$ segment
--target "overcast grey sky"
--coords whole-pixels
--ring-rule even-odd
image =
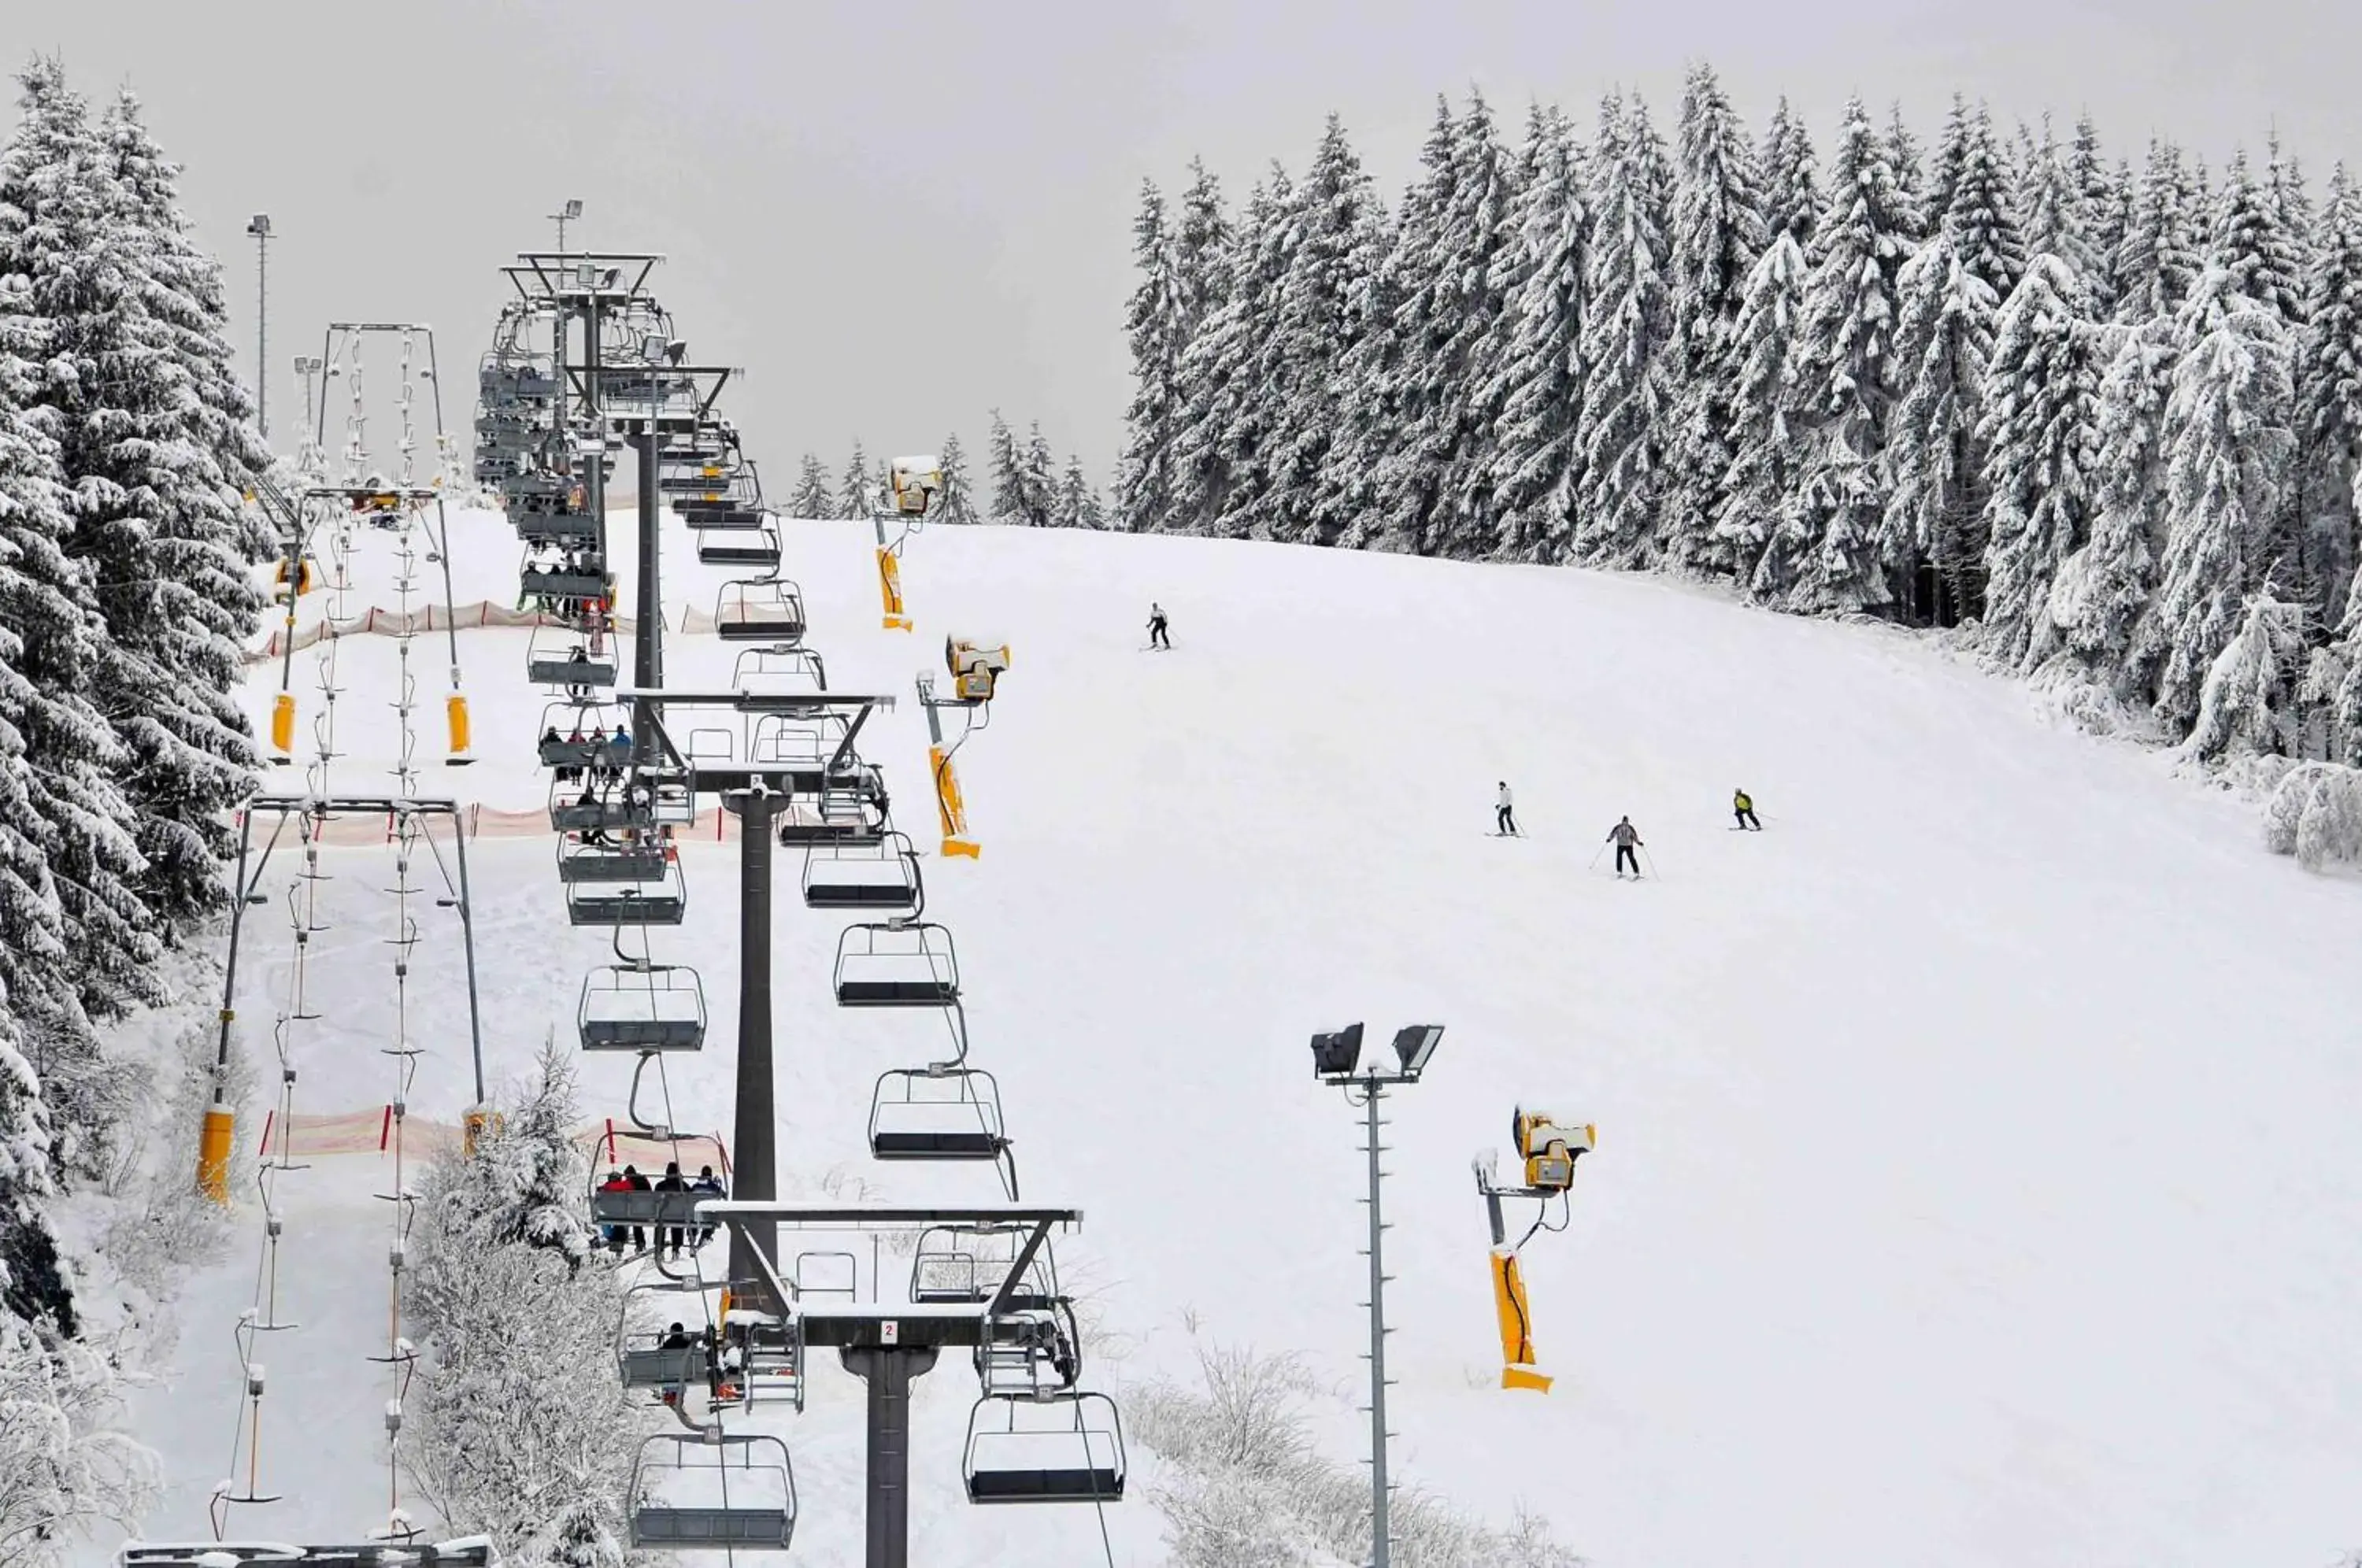
[[[654,282],[697,354],[748,369],[729,403],[775,475],[808,447],[835,468],[856,436],[872,452],[932,448],[949,429],[975,443],[993,405],[1109,471],[1129,387],[1120,312],[1130,285],[1129,231],[1143,174],[1172,189],[1198,153],[1240,193],[1274,156],[1298,169],[1330,109],[1340,112],[1391,198],[1409,176],[1438,93],[1482,89],[1513,127],[1531,97],[1588,108],[1612,84],[1640,90],[1669,130],[1685,61],[1709,57],[1759,127],[1785,90],[1825,143],[1848,93],[1901,102],[1932,128],[1956,87],[1990,99],[2003,119],[2091,108],[2116,153],[2168,131],[2215,163],[2275,124],[2317,178],[2358,144],[2352,0],[1805,0],[1770,6],[1758,0],[1012,0],[984,6],[936,0],[0,0],[0,38],[17,52],[62,50],[74,85],[98,101],[128,83],[185,173],[184,196],[208,243],[224,253],[248,365],[253,361],[252,211],[273,215],[270,384],[275,440],[295,399],[288,362],[334,316],[429,321],[446,362],[473,363],[501,298],[500,262],[554,236],[544,217],[569,194],[587,203],[575,241],[668,255]]]

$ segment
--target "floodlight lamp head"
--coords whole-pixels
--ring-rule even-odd
[[[586,289],[593,286],[597,279],[598,270],[591,263],[584,262],[578,265],[575,270],[575,281],[578,286]]]
[[[272,231],[270,219],[267,214],[257,214],[252,216],[247,230],[248,234],[259,238],[266,238],[271,236]]]
[[[1440,1042],[1444,1026],[1421,1024],[1404,1027],[1396,1032],[1393,1043],[1404,1077],[1414,1080],[1419,1077]]]
[[[579,219],[582,215],[583,204],[581,199],[574,198],[566,200],[561,210],[564,220],[572,221]]]
[[[648,334],[642,337],[640,346],[641,357],[646,360],[652,363],[664,359],[668,347],[667,339],[660,334]]]
[[[1310,1042],[1316,1077],[1333,1080],[1351,1077],[1359,1061],[1364,1031],[1363,1023],[1357,1021],[1342,1029],[1313,1035]]]

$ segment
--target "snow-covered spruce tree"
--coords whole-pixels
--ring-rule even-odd
[[[1180,311],[1181,348],[1184,351],[1201,326],[1227,295],[1230,260],[1235,237],[1218,178],[1194,158],[1190,166],[1191,182],[1183,196],[1174,250],[1174,285]]]
[[[2278,311],[2233,292],[2231,274],[2211,267],[2180,316],[2180,352],[2166,417],[2168,522],[2153,613],[2146,625],[2159,660],[2154,711],[2173,736],[2184,736],[2196,718],[2205,673],[2235,633],[2243,603],[2272,563],[2257,558],[2284,495],[2294,443],[2289,425],[2293,412],[2289,330]]]
[[[2277,314],[2285,324],[2300,325],[2303,318],[2300,258],[2293,237],[2285,227],[2274,194],[2253,179],[2244,149],[2234,155],[2216,201],[2207,250],[2208,264],[2229,273],[2230,290]]]
[[[1524,158],[1525,175],[1514,220],[1522,254],[1518,288],[1504,304],[1505,343],[1491,370],[1495,383],[1486,400],[1501,410],[1492,457],[1492,481],[1499,520],[1495,553],[1512,561],[1557,562],[1570,547],[1580,456],[1575,441],[1582,381],[1580,343],[1587,216],[1571,128],[1559,110],[1538,109]]]
[[[1663,149],[1639,99],[1628,107],[1613,97],[1602,107],[1582,349],[1585,373],[1577,436],[1583,468],[1573,546],[1580,558],[1624,566],[1650,564],[1662,547],[1665,444],[1671,433],[1673,329],[1667,278],[1666,202],[1669,177]]]
[[[2293,755],[2301,727],[2295,696],[2310,638],[2307,607],[2280,598],[2268,587],[2248,598],[2236,632],[2205,672],[2196,720],[2182,750],[2184,756],[2211,761],[2237,754]]]
[[[1764,222],[1767,239],[1787,232],[1809,255],[1826,204],[1819,184],[1816,157],[1806,128],[1783,95],[1763,139],[1760,161],[1763,173]]]
[[[1803,394],[1799,378],[1808,263],[1793,235],[1778,232],[1750,271],[1733,341],[1734,389],[1731,404],[1733,458],[1721,484],[1723,498],[1714,528],[1716,555],[1757,598],[1772,602],[1783,598],[1794,583],[1802,544],[1782,529],[1803,456],[1794,424]]]
[[[1097,489],[1089,482],[1078,456],[1071,456],[1059,479],[1054,505],[1054,524],[1060,527],[1096,531],[1107,528],[1106,510]]]
[[[879,480],[867,459],[862,443],[856,439],[843,474],[834,512],[839,518],[867,519],[876,502]]]
[[[2048,659],[2060,639],[2048,613],[2053,583],[2068,558],[2084,543],[2093,488],[2092,472],[2096,423],[2096,384],[2081,280],[2063,258],[2037,254],[2000,313],[1988,374],[1986,407],[1980,433],[1985,450],[1986,527],[1984,640],[1987,652],[2006,666],[2032,668]]]
[[[1766,241],[1761,191],[1751,144],[1711,68],[1699,64],[1690,72],[1681,113],[1669,249],[1670,305],[1674,338],[1671,355],[1673,403],[1664,527],[1667,563],[1677,569],[1728,569],[1713,547],[1713,524],[1723,509],[1722,483],[1732,464],[1732,400],[1737,381],[1736,332],[1749,275]]]
[[[102,1355],[83,1345],[48,1338],[25,1323],[0,1312],[0,1560],[16,1568],[59,1568],[89,1559],[89,1532],[102,1523],[127,1529],[136,1524],[155,1493],[155,1459],[114,1424],[119,1415],[119,1379]]]
[[[2094,511],[2090,540],[2063,564],[2051,588],[2048,615],[2066,645],[2056,672],[2059,679],[2095,690],[2109,708],[2146,707],[2158,660],[2143,627],[2152,601],[2165,528],[2168,480],[2166,415],[2178,354],[2175,318],[2168,316],[2113,331],[2114,349],[2100,380],[2095,407]]]
[[[1138,526],[1185,534],[1205,533],[1218,506],[1206,499],[1222,478],[1218,458],[1184,452],[1194,411],[1209,395],[1202,384],[1211,353],[1202,343],[1206,329],[1230,297],[1239,240],[1227,214],[1218,180],[1198,162],[1192,160],[1192,182],[1184,198],[1181,220],[1174,244],[1173,285],[1179,322],[1174,439],[1167,508],[1160,517],[1142,520]],[[997,436],[993,451],[994,515],[1000,522],[1019,522],[1024,514],[1021,480],[1016,477],[1020,456],[1012,448],[1006,489]]]
[[[1893,392],[1897,277],[1907,256],[1884,152],[1858,98],[1848,105],[1832,168],[1829,204],[1816,242],[1815,268],[1807,291],[1805,390],[1811,401],[1807,451],[1793,508],[1808,546],[1787,602],[1800,611],[1849,613],[1880,609],[1892,601],[1879,551],[1882,504],[1878,475]]]
[[[132,758],[97,704],[119,685],[152,694],[154,675],[109,641],[92,588],[94,571],[119,570],[116,582],[154,574],[145,527],[113,475],[138,451],[144,408],[165,366],[145,337],[132,258],[136,237],[124,223],[84,103],[68,89],[56,61],[37,61],[20,76],[26,116],[0,157],[0,279],[10,280],[0,315],[11,342],[0,349],[22,364],[17,402],[54,443],[54,469],[72,488],[71,525],[61,538],[74,562],[29,559],[19,569],[49,591],[48,611],[19,623],[24,646],[17,670],[51,700],[29,711],[22,732],[71,953],[82,1008],[100,1019],[161,998],[153,918],[138,889],[147,867],[138,846],[138,816],[121,785]],[[35,1060],[63,1118],[61,1153],[68,1157],[83,1121],[70,1102],[78,1078],[95,1063],[95,1043],[83,1030],[35,1040]],[[42,520],[28,513],[27,527],[42,531]]]
[[[1046,527],[1052,524],[1056,500],[1058,480],[1055,460],[1037,420],[1032,425],[1021,461],[1022,492],[1026,521],[1031,526]]]
[[[125,386],[109,397],[125,425],[99,435],[91,454],[104,464],[74,474],[79,491],[96,509],[78,520],[77,550],[91,559],[110,640],[101,705],[130,754],[127,790],[138,814],[138,845],[148,865],[139,887],[162,921],[183,922],[222,902],[222,867],[234,847],[226,813],[250,791],[258,754],[237,695],[244,648],[265,602],[248,569],[272,547],[241,493],[270,460],[252,424],[252,403],[233,374],[218,262],[197,248],[178,204],[177,171],[145,129],[136,99],[123,94],[100,127],[116,228],[126,236],[131,300],[125,365],[147,371],[145,387]]]
[[[2202,267],[2200,196],[2180,149],[2170,142],[2151,140],[2145,168],[2133,199],[2129,219],[2114,259],[2111,282],[2118,321],[2131,325],[2174,314],[2187,298]]]
[[[1999,308],[2025,271],[2025,256],[2007,203],[2006,182],[1988,110],[1957,104],[1937,155],[1950,189],[1937,236],[1899,274],[1900,311],[1895,353],[1899,401],[1884,459],[1888,496],[1880,550],[1892,568],[1899,600],[1915,618],[1947,625],[1981,613],[1984,541],[1983,446],[1976,429],[1982,416],[1984,372]]]
[[[1895,353],[1900,396],[1883,460],[1887,495],[1880,552],[1893,569],[1893,592],[1914,619],[1947,625],[1981,613],[1985,379],[2000,303],[1988,282],[1968,271],[1948,231],[1922,247],[1899,274],[1900,314]]]
[[[1135,389],[1126,417],[1126,437],[1117,479],[1116,509],[1128,528],[1144,530],[1158,526],[1172,506],[1174,454],[1181,406],[1180,361],[1186,331],[1164,196],[1153,181],[1143,181],[1141,210],[1134,223],[1134,261],[1139,279],[1126,306],[1125,325]]]
[[[2129,170],[2120,164],[2113,166],[2106,160],[2096,124],[2087,111],[2078,116],[2073,140],[2065,157],[2069,179],[2080,207],[2079,225],[2084,242],[2083,257],[2090,270],[2082,281],[2093,320],[2107,321],[2115,304],[2113,289],[2114,263],[2128,220]]]
[[[1926,160],[1919,142],[1904,120],[1900,101],[1890,105],[1890,123],[1884,138],[1885,155],[1894,192],[1894,204],[1898,231],[1909,245],[1915,246],[1933,234],[1937,219],[1931,209]]]
[[[813,453],[806,452],[800,459],[797,482],[787,502],[788,514],[792,517],[809,519],[829,518],[838,513],[827,468]]]
[[[1281,288],[1293,246],[1292,186],[1284,170],[1274,164],[1268,182],[1254,186],[1237,230],[1225,299],[1202,322],[1183,361],[1184,401],[1175,445],[1177,477],[1174,510],[1190,533],[1226,537],[1263,536],[1268,528],[1271,488],[1264,447],[1274,412],[1291,396],[1286,363],[1272,348]]]
[[[993,522],[1003,525],[1022,525],[1026,519],[1022,458],[1010,429],[999,410],[990,413],[988,435],[988,458],[991,478],[990,515]]]
[[[1501,263],[1513,246],[1514,167],[1502,145],[1488,105],[1473,94],[1457,119],[1440,103],[1437,124],[1422,156],[1427,171],[1407,205],[1398,245],[1404,292],[1393,316],[1396,350],[1384,400],[1392,412],[1395,431],[1374,475],[1376,507],[1363,537],[1374,548],[1468,558],[1492,553],[1496,533],[1488,463],[1493,422],[1479,399],[1487,389],[1483,357],[1503,308]]]
[[[401,1455],[414,1482],[451,1529],[492,1534],[505,1561],[521,1568],[617,1568],[634,1559],[626,1549],[626,1493],[643,1415],[612,1377],[569,1377],[557,1373],[611,1362],[623,1301],[614,1272],[580,1266],[591,1249],[583,1156],[568,1134],[577,1114],[570,1059],[553,1043],[544,1046],[537,1079],[507,1107],[503,1126],[479,1139],[472,1157],[455,1151],[430,1168],[421,1198],[406,1292],[423,1357]]]
[[[2071,152],[2058,146],[2047,114],[2018,172],[2015,205],[2017,224],[2026,255],[2050,254],[2063,261],[2086,297],[2094,292],[2079,281],[2103,274],[2103,270],[2085,226],[2086,204],[2071,163]]]
[[[1380,263],[1385,245],[1385,215],[1374,187],[1338,118],[1331,115],[1303,180],[1293,188],[1289,247],[1271,313],[1273,330],[1264,353],[1270,375],[1286,394],[1275,398],[1264,436],[1263,465],[1268,492],[1263,513],[1269,538],[1322,545],[1332,544],[1345,525],[1324,484],[1331,451],[1339,436],[1338,419],[1348,358],[1368,325],[1363,318],[1370,273]]]
[[[943,492],[939,504],[938,520],[948,525],[973,525],[980,521],[976,509],[965,453],[956,433],[946,435],[936,454],[943,480]]]
[[[2341,163],[2334,171],[2307,281],[2307,322],[2301,337],[2297,375],[2298,428],[2301,446],[2299,569],[2290,574],[2290,591],[2315,609],[2323,625],[2336,626],[2345,621],[2348,589],[2356,566],[2356,480],[2362,478],[2362,198]]]

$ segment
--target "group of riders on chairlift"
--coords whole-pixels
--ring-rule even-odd
[[[716,1198],[726,1197],[726,1190],[711,1165],[703,1165],[695,1180],[684,1180],[678,1162],[668,1162],[663,1176],[653,1183],[632,1164],[611,1169],[598,1189],[602,1192],[639,1191],[677,1192]],[[678,1259],[685,1244],[693,1251],[712,1237],[712,1226],[657,1226],[656,1257]],[[627,1232],[634,1255],[648,1252],[646,1231],[640,1225],[612,1224],[603,1227],[602,1242],[617,1257],[622,1255]]]

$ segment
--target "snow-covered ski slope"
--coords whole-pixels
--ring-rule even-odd
[[[1653,580],[1148,537],[944,528],[912,541],[904,571],[916,636],[879,631],[866,525],[796,524],[789,549],[833,688],[903,696],[865,742],[899,790],[899,820],[930,844],[922,721],[909,693],[950,632],[1013,645],[991,726],[958,756],[980,862],[927,861],[931,909],[956,935],[978,1063],[998,1073],[1030,1200],[1078,1203],[1087,1225],[1059,1254],[1127,1350],[1090,1381],[1187,1370],[1186,1310],[1217,1341],[1305,1351],[1333,1383],[1360,1375],[1363,1218],[1354,1115],[1308,1075],[1308,1035],[1348,1020],[1449,1026],[1427,1080],[1392,1101],[1389,1255],[1398,1474],[1501,1519],[1522,1499],[1599,1564],[2314,1565],[2362,1541],[2362,1169],[2345,1152],[2362,1081],[2355,889],[2266,856],[2243,810],[2169,777],[2154,757],[2041,725],[2021,694],[1896,635],[1772,616]],[[933,1052],[929,1024],[830,1005],[834,922],[788,891],[778,917],[781,1146],[794,1189],[849,1170],[891,1198],[990,1198],[978,1170],[869,1164],[862,1137],[872,1077]],[[1518,1099],[1600,1126],[1564,1235],[1539,1237],[1525,1256],[1549,1396],[1502,1393],[1472,1153],[1499,1143]],[[473,859],[493,1077],[516,1076],[604,947],[564,925],[547,838],[481,839]],[[1089,1510],[971,1510],[957,1501],[956,1454],[971,1378],[950,1360],[921,1386],[913,1559],[934,1563],[1101,1561]],[[502,808],[540,803],[522,631],[462,634],[480,762],[427,781]],[[236,1292],[199,1281],[176,1367],[146,1414],[185,1505],[223,1471],[235,1360],[203,1314]],[[823,1362],[797,1438],[803,1562],[857,1562],[860,1386]],[[341,1438],[304,1427],[312,1473],[263,1534],[349,1535],[382,1518],[384,1474],[367,1419]],[[731,1039],[734,849],[689,848],[690,925],[658,945],[704,966],[719,1043]],[[416,1110],[448,1118],[466,1100],[463,1006],[449,988],[431,999]],[[513,602],[516,547],[495,518],[456,521],[457,597]],[[727,1044],[670,1073],[681,1123],[727,1131]],[[358,1043],[309,1070],[311,1102],[381,1100],[387,1066]],[[340,652],[349,719],[391,692],[392,642],[356,637]],[[382,1283],[327,1249],[358,1339],[382,1332]],[[1661,876],[1618,883],[1594,856],[1628,812]],[[1108,1510],[1118,1562],[1161,1562],[1153,1512],[1134,1500]],[[670,683],[723,682],[733,653],[708,635],[673,640]],[[717,584],[675,533],[667,600],[711,611]],[[386,748],[364,723],[336,786],[376,789]],[[590,1110],[621,1110],[627,1064],[590,1062]],[[357,1008],[386,988],[376,949],[334,985]],[[1525,841],[1487,837],[1498,779],[1515,788]],[[1175,652],[1143,652],[1149,600],[1171,613]],[[1729,832],[1733,787],[1750,790],[1768,831]],[[285,938],[265,936],[256,985],[273,986]],[[419,644],[423,695],[436,695],[440,642]],[[353,849],[349,898],[382,880]],[[249,694],[259,721],[277,679],[263,667]]]

